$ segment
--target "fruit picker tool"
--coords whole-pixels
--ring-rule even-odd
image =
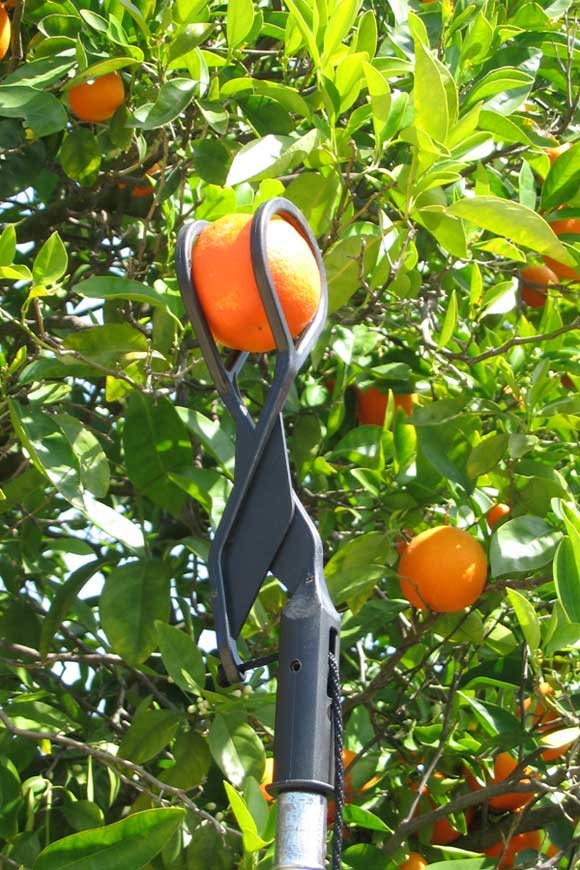
[[[274,870],[325,870],[327,799],[336,791],[333,868],[339,867],[342,838],[342,729],[338,667],[340,620],[328,593],[323,574],[323,553],[320,536],[293,489],[281,411],[296,375],[321,332],[327,312],[327,286],[320,251],[304,217],[290,201],[276,197],[260,205],[252,220],[250,239],[252,268],[277,348],[271,384],[259,417],[254,421],[242,397],[237,379],[248,354],[235,351],[227,362],[223,361],[198,300],[191,269],[192,247],[207,221],[193,221],[184,226],[177,240],[176,271],[184,303],[213,382],[236,424],[234,485],[211,544],[208,566],[220,664],[220,678],[225,686],[242,681],[245,671],[264,663],[264,659],[242,663],[236,641],[267,574],[283,583],[289,596],[281,615],[278,663],[278,679],[274,749],[274,779],[268,790],[277,797],[277,821]],[[306,238],[319,267],[322,288],[318,312],[294,343],[272,280],[266,254],[268,222],[277,215],[290,222]]]

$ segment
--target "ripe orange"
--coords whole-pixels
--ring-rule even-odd
[[[557,146],[546,149],[546,154],[548,155],[551,165],[553,165],[561,154],[568,150],[572,147],[571,143],[567,142]]]
[[[153,187],[145,178],[142,183],[133,185],[130,189],[130,195],[136,197],[145,197],[150,196],[153,192]],[[156,163],[147,170],[147,175],[155,175],[161,168],[158,162]],[[127,184],[124,182],[120,182],[117,186],[119,189],[123,190],[127,188]]]
[[[490,508],[486,514],[486,520],[491,530],[503,519],[511,513],[511,509],[506,503],[496,503]]]
[[[541,307],[545,304],[547,297],[549,284],[558,284],[558,277],[553,270],[542,264],[525,266],[520,273],[520,277],[521,297],[523,302],[530,307],[537,308]]]
[[[531,800],[534,795],[530,792],[510,792],[493,797],[489,800],[489,804],[492,808],[500,810],[515,810],[523,806]],[[495,784],[510,778],[519,763],[509,752],[499,752],[494,761],[494,773],[490,781],[486,784]],[[472,791],[476,791],[482,788],[481,784],[467,769],[465,777]],[[519,781],[523,784],[527,784],[531,781],[527,778]]]
[[[3,5],[0,4],[0,61],[3,60],[9,49],[11,40],[11,21]]]
[[[555,234],[559,237],[565,235],[580,236],[580,218],[568,218],[550,222],[550,225]],[[580,273],[576,267],[563,264],[545,255],[543,258],[545,264],[561,279],[580,280]]]
[[[94,80],[88,80],[73,87],[67,92],[68,100],[71,110],[79,119],[89,122],[100,122],[111,118],[124,101],[124,86],[122,78],[116,70]]]
[[[459,838],[460,832],[452,826],[448,818],[443,817],[433,823],[431,835],[431,843],[435,845],[447,845]],[[437,805],[429,793],[428,789],[425,785],[421,791],[427,798],[432,808],[436,808]],[[468,807],[465,812],[466,822],[469,825],[474,812],[473,807]],[[434,779],[444,779],[442,772],[437,771],[433,775]],[[416,792],[417,784],[412,784],[411,789]],[[416,817],[420,815],[419,806],[415,813]]]
[[[239,350],[259,352],[272,350],[275,345],[253,272],[250,249],[250,231],[252,216],[247,214],[229,214],[218,219],[203,230],[195,241],[192,254],[192,277],[196,287],[200,303],[214,337],[228,347]],[[267,257],[274,285],[292,336],[297,336],[311,321],[318,307],[321,290],[321,279],[316,260],[307,242],[294,226],[281,218],[274,218],[267,228]]]
[[[385,415],[387,407],[388,394],[375,387],[371,387],[365,390],[356,389],[357,401],[357,419],[364,424],[383,425]],[[405,414],[410,415],[413,409],[414,394],[394,394],[394,410],[401,408]]]
[[[427,862],[418,852],[411,852],[408,858],[400,865],[400,870],[423,870],[429,866]],[[429,3],[429,0],[425,1]]]
[[[497,866],[499,868],[513,868],[518,853],[524,850],[529,849],[540,851],[543,839],[543,832],[537,830],[513,835],[506,846],[501,840],[484,850],[485,855],[494,858],[498,858],[503,855]]]
[[[402,593],[412,605],[421,609],[429,609],[439,612],[457,612],[474,603],[480,596],[486,583],[487,573],[487,559],[481,544],[467,532],[450,526],[438,526],[422,532],[412,539],[399,560],[399,576]]]
[[[542,699],[554,695],[554,688],[547,681],[541,681],[535,693],[537,699],[535,707],[531,715],[533,724],[541,731],[552,730],[555,726],[547,727],[548,723],[557,718],[557,713]],[[533,698],[525,698],[523,704],[524,713],[529,713]]]

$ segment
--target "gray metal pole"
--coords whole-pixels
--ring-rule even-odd
[[[288,791],[279,794],[277,800],[277,825],[274,870],[325,870],[326,856],[327,798],[323,794],[308,792]]]

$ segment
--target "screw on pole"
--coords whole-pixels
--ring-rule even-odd
[[[301,212],[285,198],[276,198],[260,205],[251,222],[250,243],[253,272],[277,348],[272,381],[262,411],[254,421],[242,398],[237,379],[248,355],[237,351],[225,364],[199,304],[191,267],[193,245],[208,222],[195,221],[183,226],[177,241],[176,270],[183,301],[212,378],[237,427],[234,485],[211,544],[208,567],[222,681],[225,685],[239,682],[253,662],[241,662],[236,641],[267,574],[276,577],[288,591],[289,599],[281,613],[274,753],[274,780],[268,790],[278,797],[275,870],[320,870],[324,867],[327,801],[334,789],[334,763],[333,750],[339,701],[329,662],[338,662],[340,619],[328,594],[323,574],[323,554],[320,536],[293,489],[281,412],[295,377],[322,330],[327,312],[327,287],[321,255],[316,242]],[[294,343],[274,286],[266,255],[268,222],[277,214],[290,223],[304,236],[316,260],[321,278],[321,298],[316,315]],[[335,868],[337,850],[335,827]]]

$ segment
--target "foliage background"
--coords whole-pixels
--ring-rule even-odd
[[[553,287],[541,309],[528,309],[519,299],[518,270],[546,254],[569,264],[580,261],[574,238],[558,239],[546,223],[552,216],[580,217],[580,144],[550,164],[545,148],[578,138],[579,63],[578,4],[569,0],[443,0],[228,2],[201,0],[15,0],[12,49],[0,66],[0,193],[4,230],[0,238],[1,515],[0,550],[0,830],[2,866],[51,870],[92,860],[94,869],[272,867],[273,811],[256,787],[272,747],[275,669],[256,671],[242,690],[216,686],[206,567],[208,542],[232,483],[234,429],[210,382],[181,305],[174,274],[175,237],[184,220],[253,210],[265,199],[282,194],[301,207],[321,245],[328,276],[331,311],[325,333],[290,397],[285,418],[297,487],[325,540],[328,584],[343,617],[342,656],[347,746],[359,754],[351,773],[355,789],[377,772],[378,781],[347,808],[345,867],[397,867],[411,848],[455,868],[494,866],[477,855],[503,831],[541,828],[562,851],[554,858],[523,855],[530,866],[574,866],[579,799],[578,744],[553,764],[541,759],[541,733],[517,712],[542,679],[550,680],[562,725],[577,726],[580,626],[580,515],[578,511],[578,281]],[[445,522],[471,530],[490,554],[490,583],[474,609],[456,616],[418,615],[402,600],[396,577],[397,535]],[[465,768],[481,773],[501,746],[537,770],[525,813],[497,815],[465,785]],[[127,99],[109,123],[80,123],[68,110],[66,87],[115,69],[124,77]],[[264,587],[240,643],[251,657],[274,650],[283,592],[273,580]],[[418,397],[411,417],[389,410],[383,427],[357,424],[355,391],[374,385]],[[258,411],[267,388],[269,361],[258,356],[243,370],[242,385],[252,411]],[[463,835],[451,848],[430,845],[433,819],[451,813]],[[497,499],[511,504],[512,517],[492,533],[483,516]],[[434,802],[414,817],[417,789],[436,770],[444,775],[428,785]],[[131,193],[157,163],[149,197]],[[461,810],[476,808],[469,832]]]

